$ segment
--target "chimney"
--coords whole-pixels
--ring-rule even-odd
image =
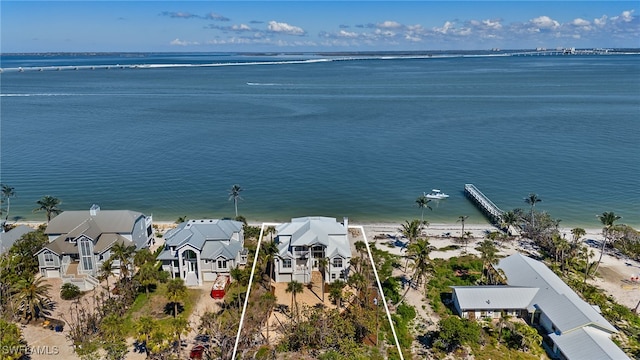
[[[100,211],[100,207],[96,204],[93,204],[90,209],[90,216],[96,216],[99,211]]]
[[[343,226],[346,228],[344,229],[348,229],[348,217],[343,217]]]

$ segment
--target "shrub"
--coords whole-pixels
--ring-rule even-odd
[[[66,283],[62,285],[60,295],[62,299],[67,300],[71,300],[76,298],[80,296],[81,292],[78,286],[74,284],[70,283]]]

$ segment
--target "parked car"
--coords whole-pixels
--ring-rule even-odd
[[[205,349],[203,345],[196,345],[191,349],[189,358],[192,359],[202,359],[203,357],[204,349]]]

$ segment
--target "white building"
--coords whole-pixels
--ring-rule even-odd
[[[521,254],[517,253],[500,260],[496,268],[503,271],[507,280],[508,286],[453,286],[453,299],[455,308],[460,316],[469,319],[500,317],[503,313],[524,318],[531,324],[540,326],[549,337],[549,348],[554,358],[573,360],[625,360],[630,359],[610,338],[619,331],[603,317],[598,308],[587,303],[544,264]]]
[[[151,216],[147,216],[139,212],[127,210],[101,210],[99,206],[93,205],[89,211],[65,211],[53,218],[49,223],[45,231],[50,242],[34,255],[38,257],[40,274],[45,277],[63,278],[65,282],[76,283],[83,290],[91,290],[97,283],[95,277],[103,263],[111,257],[111,249],[116,244],[122,244],[126,246],[134,246],[139,249],[148,247],[154,240]],[[114,261],[112,265],[117,274],[120,265],[118,261]]]
[[[313,271],[319,272],[323,271],[321,259],[325,259],[324,276],[325,281],[330,283],[338,279],[345,281],[348,276],[349,262],[351,258],[351,249],[348,237],[346,218],[344,225],[333,218],[323,217],[303,217],[293,219],[288,223],[279,224],[276,228],[276,236],[275,241],[278,248],[278,252],[275,257],[275,282],[289,282],[293,280],[304,283],[311,282]]]
[[[175,228],[170,230],[164,235],[165,243],[164,249],[156,258],[161,261],[163,270],[168,271],[173,278],[182,278],[187,286],[201,286],[204,281],[214,281],[218,274],[229,274],[231,269],[247,263],[247,251],[244,247],[244,236],[243,223],[232,220],[223,220],[204,219],[200,220],[191,220],[181,223]]]

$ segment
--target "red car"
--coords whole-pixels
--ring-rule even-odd
[[[196,345],[191,349],[189,358],[192,359],[202,359],[204,351],[204,346],[202,345]]]

